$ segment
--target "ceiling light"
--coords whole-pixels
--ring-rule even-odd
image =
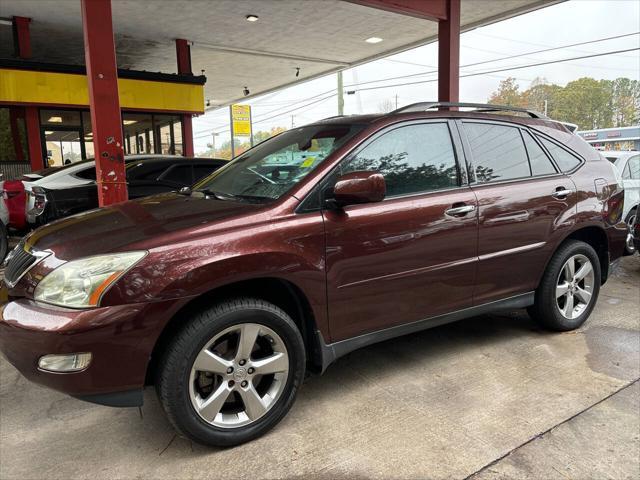
[[[379,43],[383,41],[383,39],[378,37],[370,37],[365,40],[365,42],[372,44],[374,44]]]
[[[247,21],[251,22],[255,22],[259,20],[259,17],[256,15],[254,15],[250,14],[245,17]]]
[[[48,119],[48,122],[53,123],[61,123],[62,121],[62,117],[60,116],[53,116]]]
[[[123,120],[123,124],[125,125],[129,125],[137,123],[137,121],[135,120]]]
[[[45,131],[45,135],[50,135],[54,133],[53,131]]]

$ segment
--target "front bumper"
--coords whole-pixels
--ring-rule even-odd
[[[157,338],[168,321],[184,302],[174,300],[161,302],[120,305],[84,310],[76,310],[46,305],[26,299],[20,299],[6,304],[0,308],[0,351],[28,380],[85,400],[116,406],[142,405],[142,395],[148,363]],[[92,356],[91,364],[83,371],[72,373],[53,373],[38,370],[39,357],[49,354],[90,352]]]

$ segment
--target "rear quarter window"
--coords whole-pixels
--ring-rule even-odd
[[[552,142],[542,137],[538,137],[541,142],[555,161],[562,172],[568,172],[580,165],[581,161],[578,157],[568,152],[568,151]]]

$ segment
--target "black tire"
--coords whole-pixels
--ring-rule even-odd
[[[288,412],[294,401],[305,374],[305,348],[301,334],[293,320],[281,309],[263,300],[252,298],[239,298],[217,304],[194,315],[176,335],[163,353],[156,374],[156,389],[161,403],[169,419],[179,433],[199,443],[212,446],[225,447],[237,445],[259,437],[275,426]],[[253,323],[266,326],[278,335],[285,345],[289,360],[288,373],[284,388],[275,402],[265,414],[248,425],[231,428],[221,428],[205,421],[196,411],[191,401],[189,391],[191,369],[196,357],[209,341],[225,329],[244,323]]]
[[[629,212],[626,218],[625,217],[625,222],[629,228],[629,232],[632,233],[636,215],[637,215],[637,207],[633,207]],[[632,255],[636,250],[632,237],[630,237],[625,245],[625,253],[628,255]]]
[[[7,229],[3,222],[0,222],[0,262],[3,262],[8,253],[9,248],[8,239],[8,234]]]
[[[589,317],[596,303],[599,294],[601,279],[601,270],[599,258],[594,249],[587,243],[575,240],[570,240],[563,243],[554,254],[547,267],[535,294],[535,304],[527,309],[531,317],[544,327],[556,331],[569,331],[580,327]],[[583,255],[589,259],[593,268],[594,279],[590,302],[584,309],[581,314],[572,319],[567,318],[561,313],[556,300],[556,289],[563,266],[574,255]]]

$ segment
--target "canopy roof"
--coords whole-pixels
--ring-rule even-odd
[[[254,0],[183,0],[161,1],[115,0],[112,6],[118,68],[170,73],[176,72],[175,38],[182,38],[193,42],[191,49],[193,74],[206,74],[205,99],[209,100],[212,108],[232,103],[245,97],[243,90],[246,86],[254,96],[435,41],[439,25],[435,22],[339,0],[280,0],[276,1]],[[84,64],[83,35],[79,0],[53,1],[31,0],[0,0],[0,15],[6,18],[17,16],[30,17],[33,61],[78,65]],[[493,1],[461,0],[461,26],[464,31],[544,7],[560,0],[505,0]],[[1,24],[0,29],[0,58],[11,58],[13,53],[12,30],[10,25]],[[257,15],[259,20],[251,23],[245,19],[246,15]],[[370,37],[383,38],[378,44],[365,42]]]

